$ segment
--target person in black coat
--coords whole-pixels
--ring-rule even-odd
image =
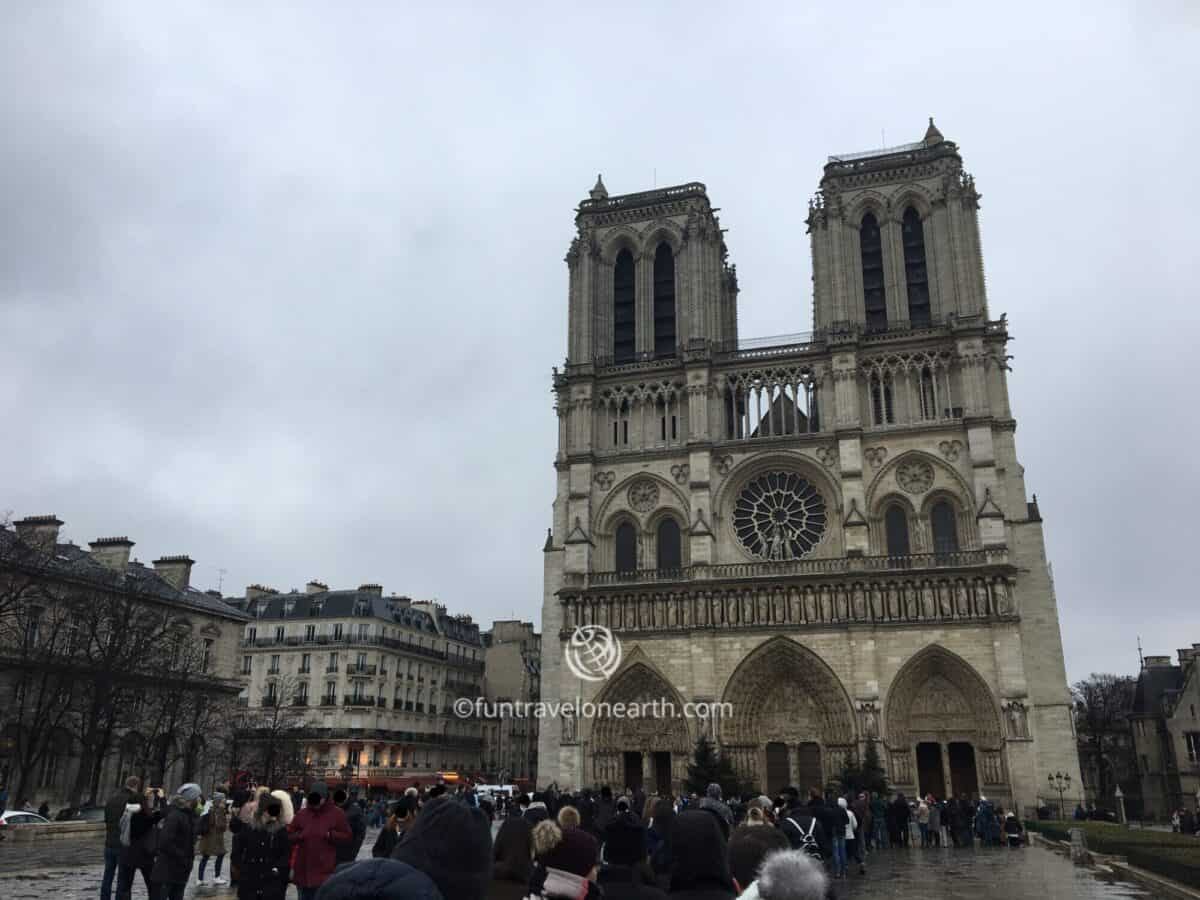
[[[239,876],[237,894],[239,900],[284,900],[289,874],[290,844],[285,825],[281,820],[282,804],[278,799],[265,796],[251,826],[242,826],[235,838],[231,862],[238,866]]]
[[[729,900],[736,896],[728,861],[726,841],[723,836],[718,818],[707,810],[688,810],[678,815],[672,827],[671,839],[673,854],[670,883],[670,896],[679,900]]]
[[[335,845],[336,865],[355,861],[365,839],[366,829],[366,816],[356,799],[348,799],[346,791],[339,788],[334,794],[333,800],[344,812],[352,834],[351,842]]]
[[[416,815],[416,798],[405,796],[395,803],[387,821],[381,829],[373,846],[372,853],[373,858],[388,858],[407,830],[411,827]]]
[[[125,808],[130,812],[129,829],[130,843],[120,849],[117,882],[117,900],[130,900],[135,872],[141,872],[148,896],[153,896],[152,870],[155,859],[157,837],[156,826],[162,818],[162,813],[154,809],[149,796],[143,796],[139,805],[130,804]]]
[[[180,787],[171,806],[167,810],[158,832],[157,853],[150,878],[156,886],[160,900],[182,900],[194,864],[197,821],[197,807],[201,798],[201,788],[192,782]]]
[[[603,847],[603,864],[596,879],[606,900],[665,900],[666,894],[657,887],[653,871],[647,861],[646,829],[634,815],[618,815],[605,831]]]

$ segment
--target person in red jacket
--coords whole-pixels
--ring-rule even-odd
[[[338,806],[328,801],[328,788],[324,782],[318,781],[311,786],[304,808],[297,812],[287,828],[290,839],[296,845],[291,879],[299,891],[299,900],[314,900],[318,890],[332,874],[336,866],[335,845],[350,842],[352,833],[344,813]]]

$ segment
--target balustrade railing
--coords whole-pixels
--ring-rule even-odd
[[[760,561],[663,569],[648,569],[620,572],[566,573],[565,584],[569,587],[599,587],[638,584],[684,582],[707,580],[725,580],[899,572],[1005,565],[1009,560],[1007,547],[985,548],[894,556],[871,556],[779,561]]]

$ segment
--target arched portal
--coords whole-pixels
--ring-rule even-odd
[[[979,674],[963,659],[936,644],[913,656],[896,675],[887,693],[885,720],[886,739],[891,761],[891,779],[900,790],[938,796],[1009,795],[1002,762],[999,717],[993,695]]]
[[[617,704],[624,704],[627,712],[631,704],[641,704],[638,715],[618,716],[598,713],[593,722],[591,738],[594,782],[615,788],[640,788],[662,794],[679,792],[686,774],[692,744],[683,711],[683,700],[670,684],[651,666],[639,661],[633,663],[612,678],[596,701],[598,709],[615,709]]]
[[[850,699],[836,674],[815,653],[785,637],[772,638],[748,655],[729,678],[722,700],[732,706],[732,715],[720,720],[721,751],[729,756],[740,779],[758,789],[770,792],[792,783],[802,790],[813,787],[822,788],[841,771],[856,743],[854,720]]]

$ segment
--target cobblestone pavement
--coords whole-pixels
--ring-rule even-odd
[[[873,900],[948,900],[960,898],[975,900],[1149,900],[1153,896],[1142,888],[1103,879],[1089,869],[1074,866],[1068,859],[1041,848],[1031,847],[1013,851],[1004,849],[944,849],[881,851],[869,856],[866,876],[855,875],[835,885],[837,897]],[[96,841],[14,846],[9,840],[0,844],[0,898],[7,900],[96,900],[103,868],[101,845]],[[187,896],[196,900],[231,900],[235,895],[227,889],[199,888],[189,884]],[[376,831],[369,831],[359,858],[369,858]],[[135,884],[134,900],[144,899],[144,889],[140,881]],[[288,897],[295,898],[295,888],[290,888]]]

